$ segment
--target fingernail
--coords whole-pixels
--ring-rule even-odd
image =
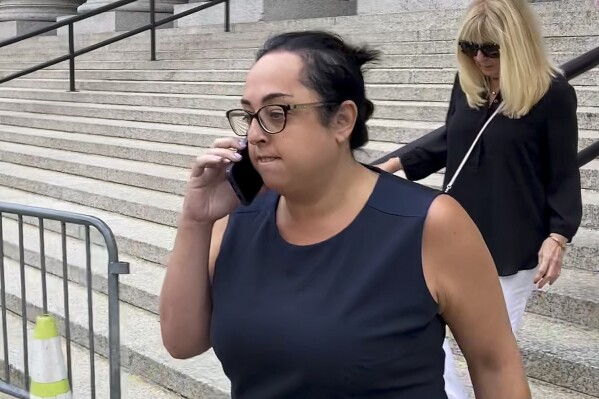
[[[237,153],[234,153],[233,156],[236,160],[241,160],[242,158],[241,154]]]
[[[232,162],[230,160],[226,158],[223,158],[221,159],[223,163],[228,163]]]
[[[245,148],[247,145],[247,139],[241,139],[240,141],[239,139],[239,144],[241,148]]]

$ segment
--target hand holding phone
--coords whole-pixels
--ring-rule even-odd
[[[249,154],[248,146],[238,152],[243,158],[239,161],[233,163],[226,168],[226,177],[242,205],[249,205],[255,198],[263,187],[264,183],[260,175],[252,165]]]

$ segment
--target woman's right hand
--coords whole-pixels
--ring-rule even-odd
[[[181,219],[188,221],[210,224],[226,216],[239,205],[239,201],[225,176],[225,170],[228,165],[241,159],[238,151],[245,147],[245,141],[234,137],[216,139],[211,149],[204,154],[198,157],[193,166],[186,188]]]

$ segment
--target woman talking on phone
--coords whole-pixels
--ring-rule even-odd
[[[368,142],[366,123],[374,108],[366,98],[362,67],[378,56],[372,49],[351,47],[336,36],[320,31],[281,34],[266,41],[247,77],[240,109],[227,112],[234,133],[247,139],[250,162],[242,166],[255,168],[266,188],[248,205],[242,207],[225,173],[232,165],[240,166],[245,142],[234,138],[217,139],[212,149],[198,158],[191,171],[172,255],[169,261],[160,299],[161,328],[164,345],[172,356],[183,359],[198,356],[212,346],[232,384],[233,399],[306,398],[446,399],[443,376],[445,325],[449,325],[462,348],[472,374],[474,388],[478,399],[524,399],[531,398],[517,347],[511,331],[493,261],[477,229],[462,208],[451,197],[357,162],[351,152]],[[236,181],[235,187],[246,191],[248,182]]]

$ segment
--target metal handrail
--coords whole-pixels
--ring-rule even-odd
[[[155,18],[155,0],[150,0],[150,23],[143,26],[106,40],[79,50],[75,50],[74,45],[74,23],[81,21],[99,14],[134,2],[139,0],[120,0],[118,1],[80,15],[72,17],[35,31],[18,37],[0,42],[0,48],[43,34],[61,27],[68,26],[68,34],[69,54],[51,60],[23,70],[7,76],[0,79],[0,84],[7,82],[59,63],[69,60],[69,91],[76,92],[75,81],[75,58],[79,56],[149,30],[151,31],[150,38],[150,61],[156,61],[156,37],[155,32],[156,28],[163,25],[203,10],[220,4],[225,3],[225,32],[230,32],[230,0],[214,0],[169,17],[156,21]]]
[[[564,73],[567,80],[573,79],[591,70],[599,65],[599,46],[565,63],[560,67]],[[397,157],[399,158],[416,147],[437,140],[441,135],[445,134],[445,125],[444,125],[409,143],[397,150],[387,154],[371,163],[373,166],[384,162],[391,158]],[[582,167],[599,156],[599,140],[583,149],[578,154],[578,166]]]

